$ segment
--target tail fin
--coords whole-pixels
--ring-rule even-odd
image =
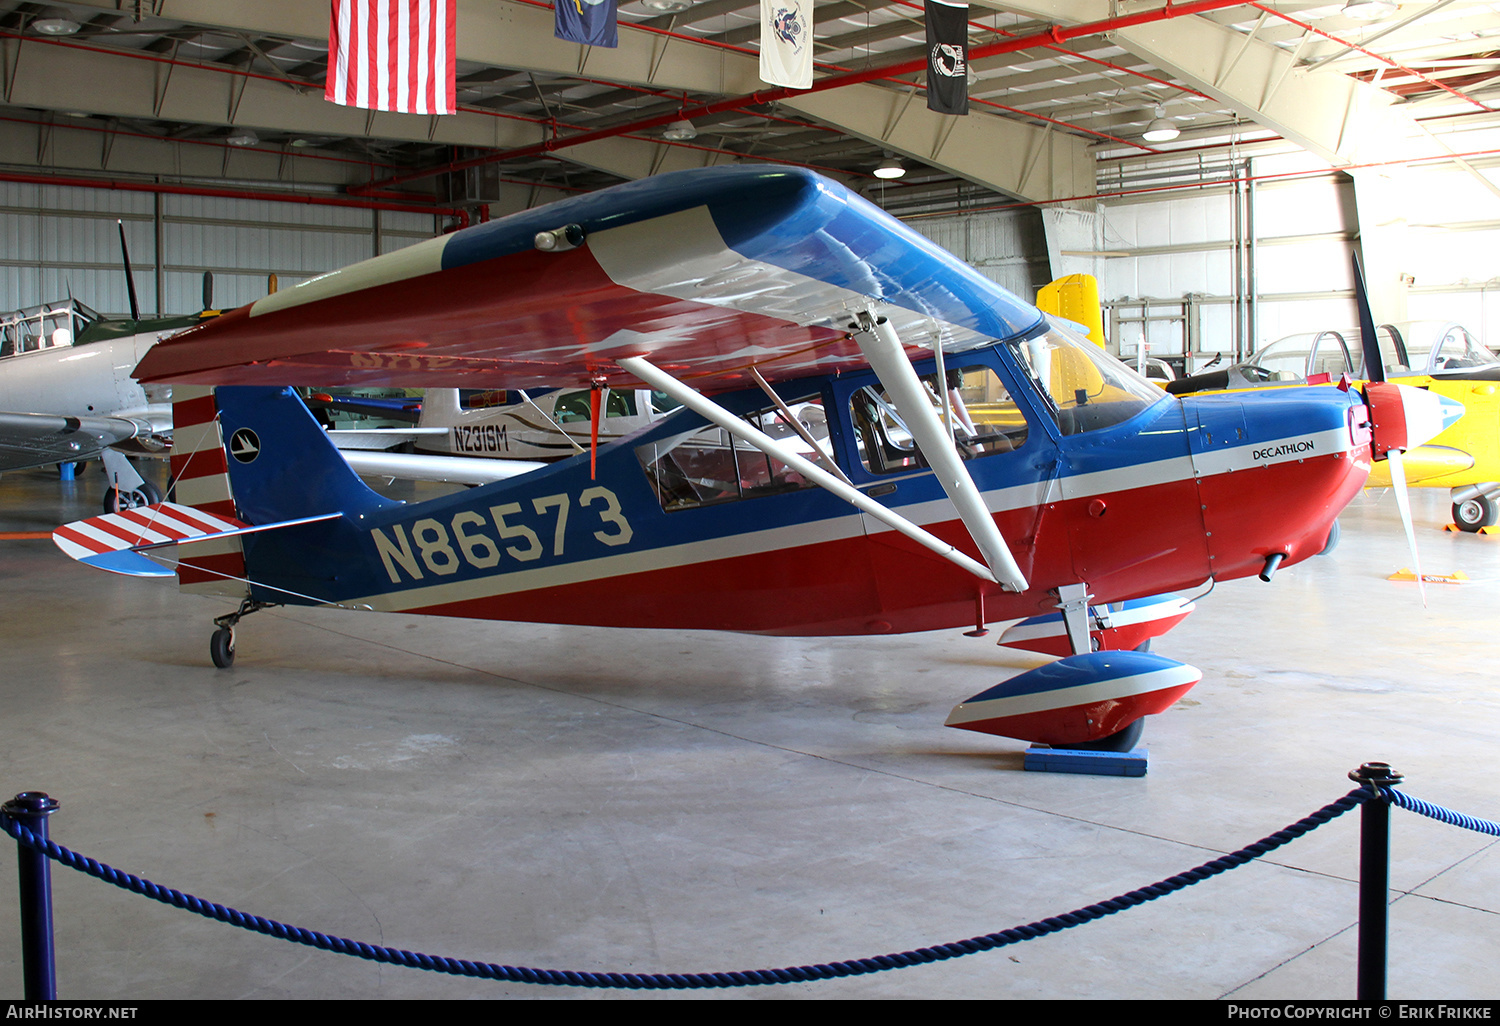
[[[236,518],[238,514],[232,494],[225,453],[221,439],[214,388],[178,384],[173,387],[173,441],[171,466],[176,502],[219,517]],[[178,578],[181,591],[239,598],[249,597],[241,538],[232,537],[180,544],[178,548]]]
[[[356,475],[292,389],[236,386],[216,389],[220,429],[233,496],[241,520],[253,525],[285,521],[333,512],[357,515],[399,505],[374,493]]]
[[[1097,281],[1093,276],[1085,274],[1074,274],[1055,280],[1037,292],[1036,306],[1043,311],[1081,325],[1087,329],[1089,339],[1102,348],[1106,345],[1103,330],[1102,310],[1099,299]]]

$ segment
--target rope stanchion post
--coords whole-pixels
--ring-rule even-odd
[[[23,965],[23,987],[25,1000],[56,1000],[56,989],[50,868],[48,855],[18,842],[17,850]],[[44,841],[48,838],[48,817],[59,807],[58,802],[43,792],[22,792],[6,803],[0,810]]]
[[[1359,924],[1357,964],[1357,1001],[1383,1001],[1386,995],[1389,892],[1390,804],[1380,789],[1393,787],[1402,781],[1403,775],[1384,762],[1368,762],[1348,774],[1350,779],[1375,791],[1378,797],[1364,803],[1361,812],[1360,874],[1359,883]]]

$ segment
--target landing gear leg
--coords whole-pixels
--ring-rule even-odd
[[[235,655],[235,645],[234,628],[242,617],[276,604],[245,598],[236,612],[216,618],[214,622],[217,628],[211,636],[210,643],[210,655],[215,666],[222,669],[232,667]]]
[[[1093,648],[1090,626],[1089,596],[1086,583],[1059,586],[1057,590],[1058,606],[1062,614],[1073,655],[1091,652]]]

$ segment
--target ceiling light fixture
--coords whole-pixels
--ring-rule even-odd
[[[695,127],[690,120],[683,119],[670,123],[664,130],[662,134],[665,139],[676,142],[688,141],[694,139],[698,134]]]
[[[80,31],[81,26],[78,22],[66,17],[55,15],[50,15],[33,20],[31,26],[37,33],[53,36],[62,36],[75,34]]]
[[[229,145],[243,147],[256,145],[260,140],[258,136],[253,130],[247,129],[239,129],[225,139]]]
[[[663,13],[678,13],[687,9],[693,5],[689,0],[643,0],[643,6],[649,9]]]
[[[1398,4],[1392,0],[1347,0],[1342,9],[1342,13],[1349,18],[1362,21],[1375,21],[1389,17],[1397,12]]]
[[[1164,142],[1174,140],[1180,135],[1180,131],[1173,122],[1165,117],[1165,108],[1159,105],[1155,109],[1155,119],[1150,122],[1142,135],[1142,139],[1147,142]]]
[[[875,168],[873,173],[878,178],[889,180],[899,179],[906,174],[906,170],[898,158],[888,157]]]

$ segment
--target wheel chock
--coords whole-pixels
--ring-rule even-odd
[[[1481,527],[1476,531],[1471,532],[1465,531],[1457,525],[1452,523],[1444,525],[1444,531],[1470,534],[1491,535],[1500,534],[1500,525],[1485,526]]]
[[[1025,753],[1024,770],[1029,771],[1134,777],[1147,775],[1147,750],[1142,746],[1127,752],[1112,752],[1056,748],[1034,745]]]
[[[1422,577],[1423,583],[1450,584],[1464,584],[1471,583],[1471,579],[1463,571],[1458,571],[1451,574],[1432,574],[1424,573]],[[1409,568],[1402,568],[1401,570],[1391,575],[1386,579],[1394,581],[1416,581],[1416,574]]]

